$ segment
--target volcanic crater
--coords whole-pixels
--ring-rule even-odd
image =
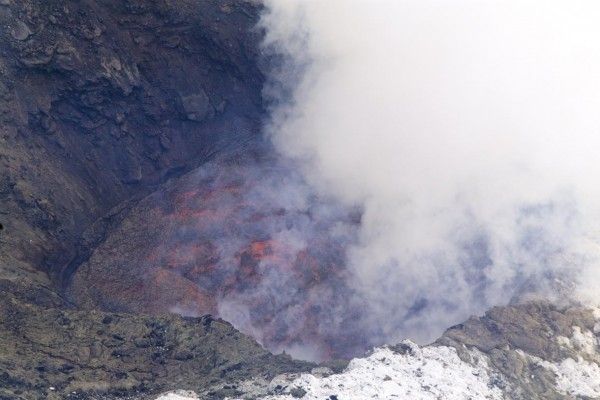
[[[85,399],[134,400],[154,398],[166,390],[187,389],[201,393],[202,399],[251,398],[288,392],[293,397],[306,393],[276,376],[314,371],[313,387],[320,390],[319,378],[345,368],[347,361],[325,362],[332,370],[288,356],[316,360],[348,359],[383,341],[352,282],[345,250],[356,242],[362,212],[314,195],[294,163],[278,158],[263,136],[269,108],[263,93],[270,69],[282,60],[264,55],[262,28],[258,24],[264,8],[259,2],[238,0],[0,0],[0,399],[35,400]],[[569,399],[576,395],[555,385],[563,364],[589,384],[591,367],[598,368],[598,310],[539,301],[497,308],[449,329],[428,351],[443,346],[462,360],[487,358],[492,379],[489,383],[513,399]],[[389,347],[409,360],[419,348],[402,344]],[[400,381],[422,378],[423,370],[416,364]],[[368,375],[357,380],[351,380],[372,388],[379,384]],[[340,395],[337,388],[325,388],[330,399]],[[420,386],[421,393],[430,393],[431,386]],[[392,378],[382,374],[382,386]],[[581,348],[582,337],[592,344]]]

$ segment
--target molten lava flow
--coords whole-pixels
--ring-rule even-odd
[[[118,311],[159,313],[172,312],[193,316],[211,313],[231,322],[239,329],[253,336],[269,349],[277,352],[285,350],[298,357],[316,359],[356,356],[378,340],[377,332],[364,330],[378,325],[368,323],[369,314],[350,282],[354,282],[346,265],[346,248],[355,241],[360,214],[314,196],[294,170],[272,160],[239,162],[217,161],[181,178],[171,181],[133,207],[119,224],[74,275],[69,294],[80,306]]]
[[[164,228],[158,244],[144,256],[144,262],[154,271],[156,290],[177,286],[181,292],[171,310],[191,314],[201,312],[215,313],[230,321],[240,329],[253,335],[266,346],[275,351],[285,350],[310,358],[326,358],[350,356],[364,349],[365,343],[354,335],[351,328],[357,311],[339,310],[352,302],[352,290],[347,285],[344,248],[352,239],[357,216],[332,210],[308,192],[289,171],[276,168],[228,166],[205,168],[199,176],[172,187],[154,205],[154,213]],[[196,290],[188,290],[188,284],[174,284],[179,278],[194,285]],[[339,329],[348,326],[347,337]]]

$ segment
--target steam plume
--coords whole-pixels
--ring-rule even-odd
[[[265,50],[285,57],[282,68],[274,72],[266,94],[275,100],[269,132],[280,153],[300,163],[304,177],[318,193],[364,210],[356,243],[348,247],[349,284],[368,314],[356,324],[375,341],[392,341],[409,336],[423,342],[436,337],[444,328],[486,308],[532,293],[552,297],[559,290],[582,301],[597,302],[600,285],[599,271],[600,164],[597,155],[600,148],[600,4],[590,0],[561,1],[423,0],[383,1],[335,0],[303,2],[272,0],[262,22],[267,31]]]

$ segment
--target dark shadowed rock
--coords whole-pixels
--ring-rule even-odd
[[[201,90],[197,93],[182,96],[182,102],[188,119],[195,121],[200,122],[204,120],[212,114],[213,109],[210,103],[210,99],[204,91],[205,90]]]
[[[22,41],[26,40],[32,33],[28,26],[26,24],[19,20],[14,20],[13,25],[11,29],[11,35],[15,40]]]

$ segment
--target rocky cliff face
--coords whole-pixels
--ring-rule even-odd
[[[241,146],[257,137],[263,108],[261,100],[263,77],[256,63],[260,33],[254,28],[260,9],[246,2],[194,1],[9,1],[0,4],[0,176],[0,221],[4,227],[2,234],[0,282],[25,299],[56,305],[63,303],[56,293],[29,295],[18,288],[31,279],[37,288],[52,286],[37,270],[49,273],[53,284],[61,284],[64,273],[84,259],[93,242],[102,241],[102,227],[119,211],[109,212],[113,208],[148,192],[158,184],[202,164],[214,154],[236,146]],[[93,233],[88,230],[96,220],[98,228]]]
[[[225,322],[208,319],[183,319],[175,316],[155,317],[78,311],[62,291],[71,274],[104,239],[106,229],[116,223],[124,210],[162,183],[203,164],[213,156],[243,147],[259,138],[263,107],[261,93],[264,78],[258,66],[260,33],[255,27],[261,7],[245,1],[152,0],[142,1],[87,0],[83,1],[0,0],[0,250],[0,399],[39,399],[136,397],[182,385],[197,389],[215,382],[234,381],[244,376],[267,375],[308,366],[285,357],[271,355]]]
[[[560,307],[542,302],[531,302],[519,305],[494,308],[480,318],[473,317],[464,323],[450,328],[435,344],[456,348],[460,357],[465,360],[465,354],[474,348],[487,356],[490,370],[494,371],[499,380],[498,385],[507,399],[541,399],[596,398],[600,397],[600,314],[598,310],[584,307]]]
[[[235,330],[229,323],[206,316],[201,318],[183,318],[173,315],[154,317],[49,308],[44,310],[3,295],[0,302],[0,399],[147,399],[151,394],[171,388],[183,388],[198,391],[207,391],[207,398],[220,398],[237,393],[234,382],[255,377],[271,378],[283,372],[307,370],[313,366],[309,363],[297,362],[286,356],[274,356],[263,349],[253,340]]]

